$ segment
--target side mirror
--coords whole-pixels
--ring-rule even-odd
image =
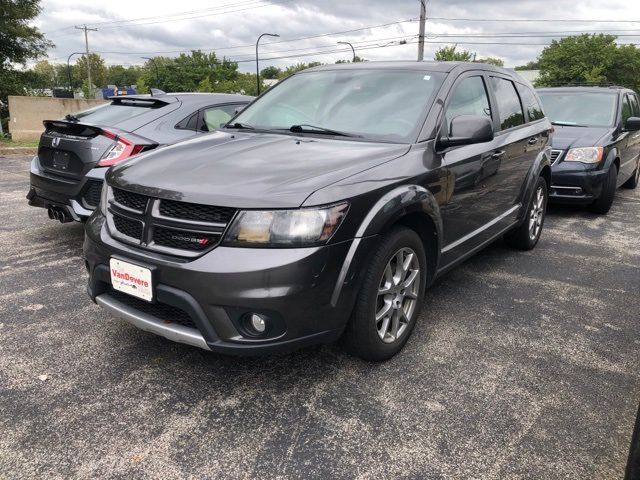
[[[625,123],[624,128],[625,130],[630,131],[635,131],[640,130],[640,117],[629,117]]]
[[[437,144],[439,149],[443,149],[451,147],[481,143],[492,141],[494,138],[493,124],[489,117],[474,115],[461,115],[452,119],[449,131],[449,136],[440,138]]]

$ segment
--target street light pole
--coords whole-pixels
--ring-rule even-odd
[[[353,46],[350,42],[344,41],[339,41],[338,44],[343,44],[348,45],[350,46],[352,50],[353,56],[352,62],[355,62],[356,58],[355,50]]]
[[[149,61],[154,67],[156,74],[156,88],[160,88],[159,81],[159,72],[158,67],[154,59],[149,57],[139,57],[141,58]]]
[[[279,35],[277,34],[263,33],[258,38],[256,44],[256,68],[257,90],[257,94],[260,95],[260,89],[259,60],[258,49],[259,43],[262,37],[266,36],[273,37],[279,37]]]
[[[69,87],[70,91],[73,92],[72,78],[71,74],[70,61],[71,57],[75,55],[80,55],[84,53],[82,52],[72,52],[68,57],[67,65],[68,67]]]

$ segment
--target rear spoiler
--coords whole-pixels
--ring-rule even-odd
[[[107,99],[112,100],[112,104],[121,105],[133,105],[144,106],[152,108],[159,108],[178,100],[171,97],[149,97],[127,96],[111,96]]]
[[[92,125],[69,121],[63,119],[61,120],[44,120],[43,124],[46,130],[52,130],[77,136],[90,137],[99,135],[104,131],[100,127]]]

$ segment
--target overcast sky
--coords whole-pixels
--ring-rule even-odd
[[[339,41],[351,41],[359,55],[369,60],[416,60],[420,0],[192,0],[183,2],[114,0],[104,1],[74,0],[42,0],[43,11],[35,23],[57,46],[49,51],[50,61],[65,62],[70,53],[84,50],[84,34],[73,25],[86,24],[99,30],[89,33],[90,50],[101,54],[109,64],[143,64],[142,56],[166,55],[170,57],[191,49],[215,50],[217,54],[240,62],[241,71],[251,71],[255,66],[253,62],[255,40],[262,32],[279,33],[280,39],[263,38],[260,49],[261,68],[269,65],[284,66],[303,61],[333,62],[351,57],[350,48],[335,44]],[[424,59],[432,59],[435,50],[446,44],[453,44],[476,53],[479,57],[494,56],[502,58],[508,68],[535,59],[545,45],[554,38],[574,32],[609,32],[619,34],[619,43],[640,43],[640,2],[624,0],[485,0],[428,0],[427,42]],[[320,55],[285,58],[272,58],[312,53],[329,52]],[[394,22],[405,22],[373,28],[365,28]],[[333,35],[320,35],[346,31],[352,32]],[[303,40],[287,41],[311,36],[317,37]],[[549,19],[554,21],[515,21]],[[528,36],[515,39],[515,34]],[[406,39],[407,45],[397,44]]]

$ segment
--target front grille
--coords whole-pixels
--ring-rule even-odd
[[[562,155],[563,151],[561,150],[552,150],[551,153],[551,163],[554,164],[558,161],[559,157]]]
[[[113,220],[116,230],[125,236],[140,240],[142,236],[143,230],[143,225],[140,221],[134,220],[124,217],[118,215],[114,215]]]
[[[228,223],[235,214],[236,210],[228,207],[222,207],[198,204],[169,200],[161,200],[160,205],[160,215],[167,217],[201,222],[216,223]]]
[[[108,294],[120,302],[143,313],[147,314],[166,322],[177,323],[185,327],[197,329],[197,328],[190,315],[182,309],[166,304],[157,302],[155,303],[150,303],[116,290],[111,289]]]
[[[125,207],[141,212],[145,210],[147,204],[148,198],[146,196],[114,188],[113,191],[113,195],[115,202]]]
[[[102,182],[98,181],[89,181],[88,186],[84,192],[83,199],[86,205],[93,208],[97,207],[100,201],[102,185]]]
[[[108,224],[111,233],[124,242],[171,255],[186,257],[194,257],[218,245],[229,221],[234,217],[236,210],[229,207],[220,207],[159,199],[115,188],[110,188],[108,211]]]
[[[193,251],[203,251],[218,243],[221,234],[208,234],[169,229],[168,228],[156,227],[153,234],[153,241],[159,245],[171,248]]]

